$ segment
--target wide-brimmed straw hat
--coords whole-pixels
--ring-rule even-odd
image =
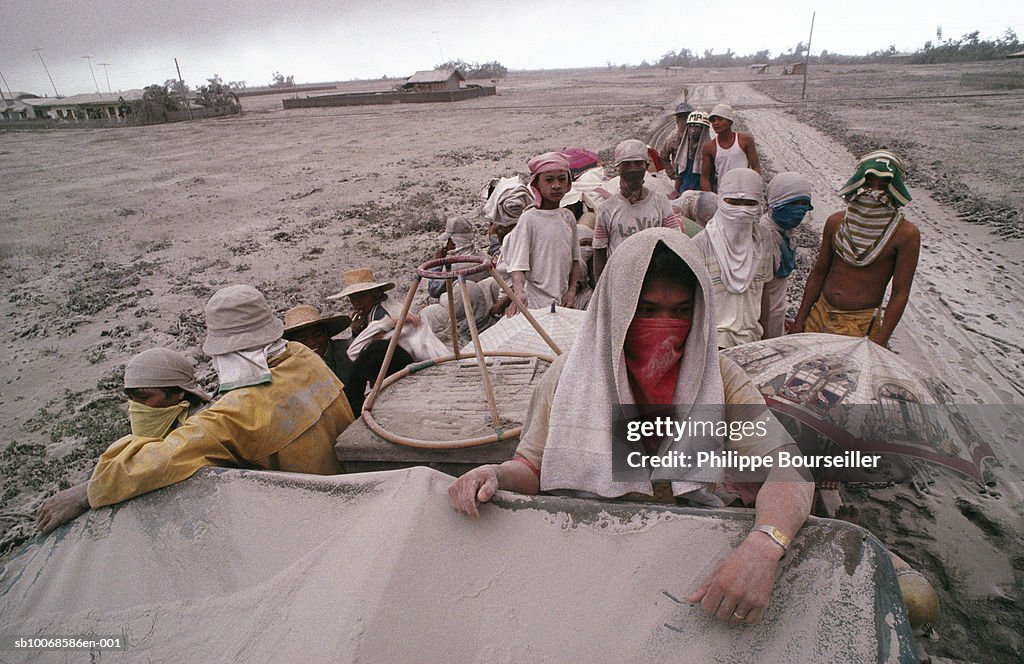
[[[338,315],[323,317],[318,309],[311,305],[298,305],[286,311],[284,315],[284,335],[286,339],[290,334],[317,325],[323,325],[328,337],[333,337],[348,328],[351,323],[351,317],[344,315]]]
[[[262,293],[249,285],[233,285],[219,290],[210,298],[205,307],[207,334],[202,350],[208,355],[219,355],[267,345],[282,337],[284,326],[282,321],[274,315]]]
[[[328,300],[334,300],[349,296],[354,294],[379,288],[385,291],[394,288],[395,284],[391,282],[377,282],[371,269],[367,268],[358,268],[344,272],[343,277],[344,287],[342,291],[327,297]]]
[[[178,388],[194,395],[206,403],[212,399],[211,395],[199,387],[195,378],[193,364],[178,352],[164,348],[153,348],[142,352],[131,358],[125,368],[124,381],[124,389],[143,388]]]

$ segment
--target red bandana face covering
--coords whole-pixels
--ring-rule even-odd
[[[626,334],[624,349],[629,381],[636,403],[642,405],[672,403],[684,351],[685,342],[692,324],[692,319],[652,318],[634,318]]]

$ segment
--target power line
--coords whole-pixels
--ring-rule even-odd
[[[32,51],[36,52],[53,87],[55,93],[55,97],[60,98],[59,92],[57,90],[55,84],[41,55],[41,50],[43,49],[37,47]]]
[[[14,97],[8,82],[0,71],[0,80],[7,88],[8,94],[13,101]],[[2,89],[0,89],[0,93],[2,93]]]
[[[92,56],[80,56],[88,61],[91,74],[94,81],[95,88],[97,93],[100,93],[97,80],[95,76],[94,70],[91,63]]]
[[[109,78],[109,73],[107,69],[110,65],[107,63],[98,63],[98,65],[104,68],[108,89],[108,93],[112,93]]]

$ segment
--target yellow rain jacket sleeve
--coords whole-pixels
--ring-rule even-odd
[[[285,351],[270,361],[272,383],[237,389],[227,393],[210,407],[190,418],[164,439],[129,436],[119,439],[100,457],[89,484],[88,495],[90,506],[97,507],[117,503],[186,479],[203,466],[233,467],[335,475],[343,471],[334,452],[335,439],[354,419],[340,381],[317,355],[301,344],[289,342]]]

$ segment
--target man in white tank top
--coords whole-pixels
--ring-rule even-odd
[[[715,139],[704,144],[702,150],[701,187],[702,191],[717,191],[717,184],[725,173],[736,168],[749,168],[760,173],[760,164],[753,138],[750,133],[739,133],[732,131],[734,113],[730,106],[718,103],[712,110],[709,120],[716,135]]]

